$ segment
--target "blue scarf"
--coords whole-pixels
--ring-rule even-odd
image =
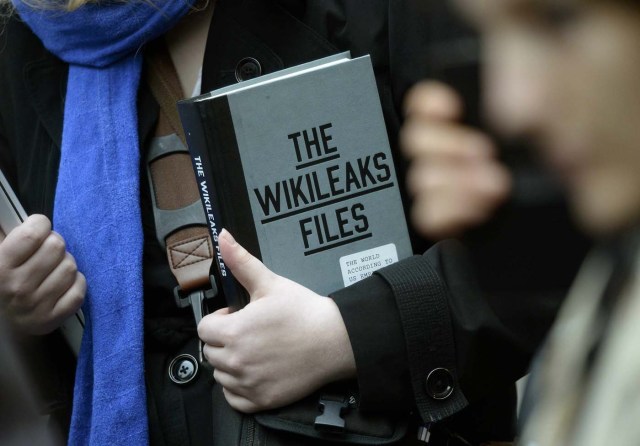
[[[36,10],[17,0],[13,2],[22,18],[49,50],[70,65],[65,106],[61,156],[53,215],[54,228],[66,239],[68,249],[76,259],[79,269],[87,278],[88,290],[83,309],[87,321],[79,355],[69,445],[144,445],[148,443],[146,396],[144,381],[142,263],[143,238],[140,212],[139,167],[136,101],[142,66],[141,47],[147,42],[164,34],[189,10],[191,0],[115,1],[86,5],[71,13],[49,10]]]

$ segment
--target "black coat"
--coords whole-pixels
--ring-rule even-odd
[[[550,322],[558,303],[554,296],[562,295],[582,251],[570,245],[566,275],[555,276],[544,286],[548,265],[524,256],[539,269],[527,272],[523,288],[535,282],[538,293],[528,293],[521,299],[517,288],[496,286],[489,294],[483,293],[459,244],[438,244],[422,255],[400,262],[351,287],[334,294],[348,330],[356,360],[361,409],[373,411],[409,411],[415,409],[424,422],[446,420],[441,426],[474,441],[513,435],[513,381],[525,373],[528,361]],[[234,82],[246,56],[258,60],[263,74],[349,49],[353,55],[371,54],[392,146],[400,124],[399,106],[408,85],[425,75],[443,76],[453,64],[438,66],[445,43],[451,40],[470,42],[468,34],[440,7],[431,6],[414,9],[410,0],[218,0],[205,53],[202,86],[204,92]],[[28,212],[51,216],[60,151],[67,66],[44,49],[39,41],[18,19],[11,19],[0,37],[0,161]],[[194,386],[178,389],[168,379],[166,369],[173,356],[195,349],[195,329],[189,309],[179,310],[174,306],[171,291],[175,284],[155,237],[146,179],[141,178],[145,242],[145,309],[146,365],[152,442],[159,444],[185,444],[190,435],[191,444],[205,444],[210,432],[196,437],[192,429],[211,418],[211,405],[206,399],[208,380],[204,372]],[[59,359],[61,345],[56,346],[56,374],[48,368],[47,398],[55,403],[63,420],[69,401],[72,366]],[[139,136],[144,151],[153,132],[159,106],[143,83],[139,95]],[[402,182],[404,162],[397,156],[398,176]],[[472,250],[471,262],[481,255],[487,251]],[[518,281],[505,273],[503,284]],[[492,411],[485,411],[488,400],[493,406]],[[416,246],[427,244],[415,237]],[[491,259],[502,257],[492,252]]]

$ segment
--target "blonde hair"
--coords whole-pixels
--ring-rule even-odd
[[[67,0],[65,5],[65,9],[71,11],[80,7],[80,6],[95,0]]]
[[[29,0],[24,0],[24,2],[35,8],[46,9],[59,9],[67,11],[72,11],[88,3],[99,1],[97,0]],[[13,9],[13,6],[11,0],[0,0],[0,7],[3,7]]]

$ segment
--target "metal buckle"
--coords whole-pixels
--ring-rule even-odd
[[[345,399],[335,399],[325,395],[320,398],[319,403],[319,408],[322,413],[315,418],[314,427],[317,429],[325,431],[340,432],[344,430],[345,426],[345,420],[342,415],[343,411],[349,407],[348,401]]]
[[[213,298],[219,293],[215,281],[214,276],[209,276],[210,282],[210,288],[205,290],[195,290],[186,295],[184,294],[179,286],[174,287],[174,298],[176,305],[180,308],[184,308],[191,306],[194,316],[196,327],[208,312],[205,302],[205,300]],[[201,365],[204,361],[203,352],[203,342],[199,340],[199,362]]]

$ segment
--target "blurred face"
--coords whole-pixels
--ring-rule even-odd
[[[538,144],[542,154],[567,187],[572,207],[579,223],[592,234],[603,235],[622,230],[640,222],[640,6],[629,6],[632,2],[597,0],[457,0],[459,7],[479,28],[483,36],[486,63],[485,88],[487,111],[498,129],[507,135],[532,137]]]

